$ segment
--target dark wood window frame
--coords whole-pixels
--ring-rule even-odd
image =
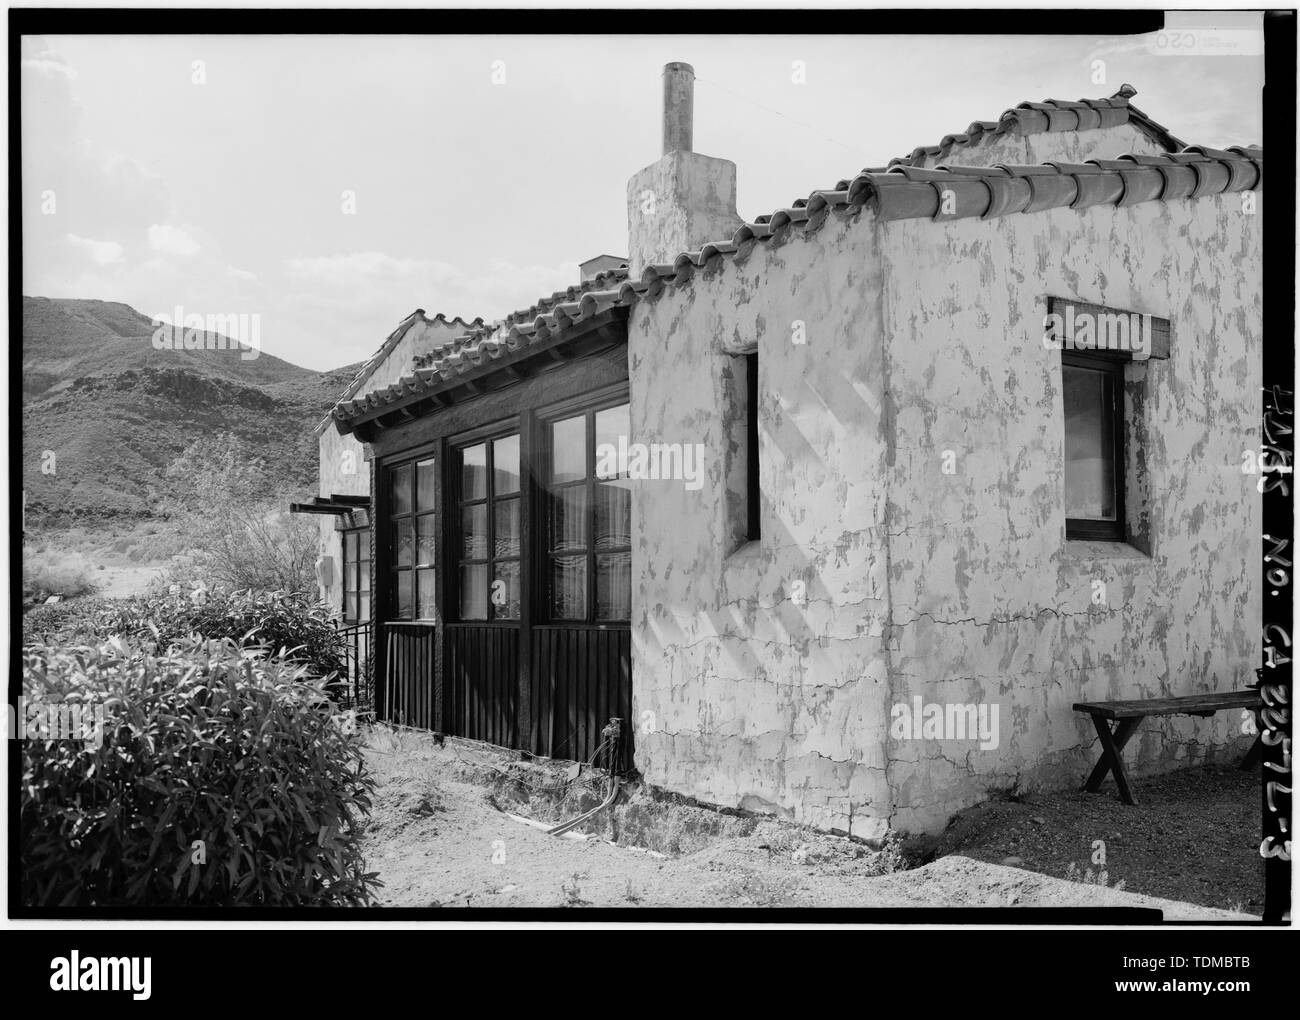
[[[494,424],[452,437],[448,443],[444,480],[449,483],[446,489],[452,496],[448,503],[454,516],[448,529],[451,541],[446,560],[449,570],[449,596],[445,608],[450,622],[473,624],[496,623],[519,627],[527,594],[527,580],[522,533],[525,525],[526,477],[524,462],[525,452],[522,421],[516,420]],[[488,566],[488,601],[486,618],[465,618],[462,614],[462,566]],[[492,568],[500,563],[515,563],[520,615],[499,617],[491,598]],[[514,437],[519,448],[519,482],[515,491],[500,495],[496,491],[495,462],[497,441]],[[466,508],[485,506],[486,557],[468,557],[464,555],[463,515]],[[498,505],[513,502],[517,508],[519,547],[513,555],[501,556],[496,553],[497,528],[496,511]],[[480,445],[485,447],[484,497],[465,497],[462,490],[464,450]]]
[[[370,587],[371,576],[370,545],[370,526],[368,522],[362,525],[355,525],[340,529],[342,585],[342,618],[344,623],[353,624],[370,620],[372,607],[368,604],[373,600],[373,592]],[[350,560],[348,554],[348,542],[350,535],[355,537],[357,555]],[[354,596],[354,614],[348,615],[348,595]],[[362,594],[366,597],[368,605],[363,613],[360,606]],[[363,577],[367,587],[362,588]]]
[[[437,615],[421,615],[419,580],[421,571],[434,571],[434,614],[436,614],[438,577],[443,566],[440,547],[441,515],[437,490],[440,485],[443,461],[437,448],[427,448],[385,464],[382,478],[384,514],[376,522],[383,535],[382,548],[376,550],[385,565],[382,574],[384,580],[383,603],[384,615],[388,622],[433,624]],[[393,496],[393,486],[396,473],[409,468],[409,510],[396,514]],[[433,461],[434,486],[433,502],[426,508],[419,500],[420,465]],[[411,563],[401,565],[397,564],[399,521],[411,521]],[[419,557],[421,522],[428,520],[432,535],[431,544],[435,554],[432,561],[423,560]],[[400,617],[398,589],[403,582],[409,585],[410,616]]]
[[[1083,369],[1103,375],[1103,399],[1108,411],[1105,420],[1109,427],[1114,469],[1115,521],[1105,521],[1066,517],[1066,539],[1074,540],[1123,542],[1127,540],[1125,497],[1126,469],[1124,367],[1130,358],[1107,353],[1091,353],[1075,351],[1062,351],[1062,376],[1064,393],[1064,370],[1068,368]]]
[[[597,501],[596,489],[600,482],[596,477],[596,415],[602,411],[630,403],[630,389],[625,383],[603,389],[538,409],[536,413],[537,444],[536,483],[540,512],[536,518],[540,524],[533,565],[539,581],[535,588],[538,598],[534,613],[535,622],[547,626],[602,627],[608,626],[623,627],[630,624],[630,605],[628,617],[601,619],[597,617],[596,556],[631,553],[631,535],[628,545],[597,550],[595,546]],[[554,487],[551,480],[554,453],[550,439],[550,428],[555,422],[583,415],[586,447],[586,472],[584,480],[562,483],[557,488],[587,488],[585,533],[586,583],[585,596],[586,613],[582,619],[555,617],[552,613],[551,535]]]

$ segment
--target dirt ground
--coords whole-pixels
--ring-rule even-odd
[[[1263,909],[1263,859],[1259,856],[1260,786],[1258,772],[1243,772],[1230,765],[1213,765],[1183,770],[1155,778],[1132,780],[1138,805],[1123,805],[1109,781],[1098,794],[1071,792],[1034,795],[1018,801],[991,801],[964,813],[949,826],[938,846],[939,854],[959,853],[974,860],[997,863],[1016,857],[1019,867],[1047,875],[1064,876],[1072,864],[1079,873],[1091,869],[1096,881],[1103,866],[1092,862],[1095,854],[1104,850],[1104,865],[1111,887],[1122,881],[1127,891],[1258,915]]]
[[[1250,858],[1248,823],[1205,846],[1204,801],[1177,808],[1178,789],[1168,786],[1164,811],[1151,781],[1138,788],[1156,810],[1149,823],[1101,793],[1089,804],[1067,794],[1050,801],[989,805],[951,835],[937,859],[909,871],[896,843],[877,850],[844,838],[815,832],[784,821],[715,811],[633,790],[598,817],[590,838],[550,836],[542,827],[599,803],[604,787],[600,774],[575,776],[576,766],[519,762],[513,753],[449,738],[443,744],[430,734],[371,730],[367,754],[380,784],[362,839],[369,869],[380,874],[379,905],[401,907],[630,907],[1139,906],[1161,908],[1168,919],[1249,919],[1218,904],[1256,911],[1254,887],[1218,889],[1215,874],[1235,883],[1242,879],[1236,861],[1230,874],[1202,868],[1180,883],[1159,880],[1157,835],[1163,837],[1170,876],[1195,853]],[[1109,885],[1125,880],[1125,891],[1064,877],[1072,860],[1082,873],[1089,865],[1092,838],[1107,839]],[[1156,897],[1201,894],[1202,903]],[[1218,794],[1226,804],[1234,794],[1226,781]],[[1005,856],[1023,860],[1017,867],[998,864]]]
[[[151,584],[165,573],[166,568],[162,566],[128,566],[106,565],[98,568],[91,578],[96,586],[96,594],[102,597],[113,598],[124,598],[145,592]]]

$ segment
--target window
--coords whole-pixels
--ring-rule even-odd
[[[370,616],[370,541],[368,528],[356,528],[343,531],[343,619],[347,624],[368,620]]]
[[[463,621],[518,620],[520,616],[521,583],[520,570],[520,440],[517,433],[462,447],[459,451],[458,536],[459,618]]]
[[[389,547],[392,566],[389,617],[396,620],[434,620],[436,615],[435,576],[436,530],[435,526],[436,464],[433,458],[397,466],[390,472]]]
[[[631,499],[627,466],[630,423],[628,403],[590,410],[545,424],[549,468],[547,482],[548,511],[545,570],[548,618],[558,622],[600,622],[629,620],[631,608],[631,545],[630,522]]]
[[[1062,353],[1065,444],[1065,506],[1067,539],[1125,541],[1123,436],[1124,363],[1120,360],[1075,353]]]
[[[744,356],[746,380],[745,430],[746,434],[746,478],[747,536],[750,541],[760,540],[759,440],[758,415],[758,356],[756,352]]]
[[[761,502],[759,480],[759,418],[758,353],[722,355],[721,375],[724,442],[723,446],[726,553],[730,554],[748,543],[761,540]]]

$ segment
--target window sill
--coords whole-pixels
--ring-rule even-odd
[[[1066,539],[1063,557],[1068,562],[1130,561],[1135,563],[1150,562],[1151,557],[1134,546],[1124,542],[1074,539]]]
[[[752,562],[756,563],[761,559],[762,551],[762,543],[760,539],[747,541],[724,558],[724,567],[728,569],[743,569]]]

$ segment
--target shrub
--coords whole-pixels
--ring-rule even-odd
[[[61,595],[68,599],[95,591],[91,568],[84,558],[73,552],[60,552],[47,548],[40,552],[30,549],[24,551],[23,564],[24,591],[28,598],[40,602],[52,595]]]
[[[81,644],[94,643],[101,638],[99,622],[107,607],[111,604],[102,599],[92,597],[46,605],[34,606],[23,614],[23,644]]]
[[[208,639],[230,638],[243,648],[261,646],[271,653],[286,650],[290,659],[305,666],[312,677],[325,678],[344,673],[343,641],[331,621],[328,607],[311,597],[286,591],[271,592],[208,590],[200,588],[177,595],[161,593],[137,596],[114,603],[105,603],[96,621],[96,634],[101,640],[116,635],[143,641],[154,641],[160,649],[195,634]]]
[[[214,583],[232,589],[246,588],[316,592],[315,563],[319,538],[318,524],[309,517],[290,514],[287,507],[293,493],[282,477],[251,451],[245,442],[230,432],[198,439],[168,466],[164,476],[172,484],[156,493],[155,503],[179,534],[186,535],[186,558]]]
[[[22,741],[21,888],[25,904],[54,906],[356,906],[370,903],[378,878],[365,872],[356,831],[374,788],[350,716],[338,713],[303,665],[236,646],[234,640],[188,641],[158,654],[115,639],[96,648],[59,649],[41,646],[24,649],[24,687],[29,699],[96,706],[104,713],[100,739],[88,741],[32,739]]]

